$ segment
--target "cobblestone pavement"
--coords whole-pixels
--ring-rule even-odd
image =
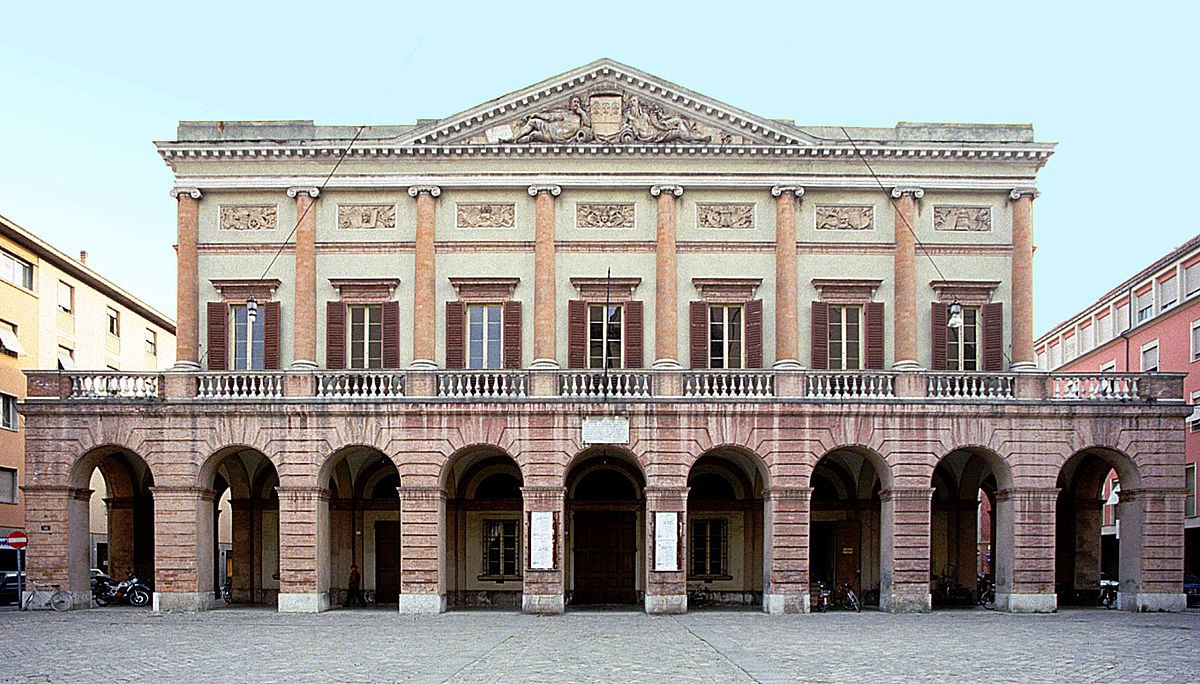
[[[1139,615],[1098,610],[1065,610],[1055,615],[1011,615],[974,610],[899,616],[878,613],[771,616],[750,612],[700,612],[674,617],[651,617],[635,612],[573,612],[561,617],[535,617],[516,613],[462,612],[426,617],[404,616],[382,611],[337,611],[316,615],[282,615],[269,610],[232,608],[199,614],[155,615],[125,607],[66,613],[0,613],[0,682],[249,681],[426,682],[611,681],[749,682],[814,681],[1120,681],[1163,682],[1200,680],[1200,613]]]

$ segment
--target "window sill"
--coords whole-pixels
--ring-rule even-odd
[[[716,581],[730,581],[734,578],[730,575],[689,575],[686,581],[702,581],[706,583],[710,583]]]
[[[510,581],[521,581],[522,577],[519,575],[489,575],[483,574],[477,576],[477,580],[482,581],[489,581],[497,583],[502,583]]]

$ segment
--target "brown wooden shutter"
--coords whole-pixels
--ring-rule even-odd
[[[445,308],[446,319],[445,324],[445,363],[447,369],[455,370],[464,369],[466,365],[465,319],[466,311],[465,303],[461,301],[447,301]]]
[[[209,370],[223,371],[228,369],[228,331],[227,327],[228,313],[228,305],[224,302],[208,302],[207,307],[207,366]]]
[[[270,301],[263,304],[264,328],[264,368],[270,370],[276,370],[280,368],[280,337],[281,315],[281,304],[277,301]]]
[[[1003,371],[1004,359],[1003,316],[1003,303],[997,302],[984,305],[981,309],[982,357],[982,371],[997,372]]]
[[[948,340],[947,336],[948,304],[941,302],[933,302],[931,309],[931,370],[938,371],[945,371],[947,367],[947,346]]]
[[[569,300],[568,305],[568,368],[585,368],[587,363],[587,302],[582,300]]]
[[[812,303],[811,326],[811,368],[817,370],[827,370],[829,365],[828,350],[828,314],[829,306],[827,302],[816,301]]]
[[[346,307],[345,303],[338,301],[327,302],[326,345],[326,368],[333,370],[345,369],[346,365]]]
[[[644,367],[644,349],[643,302],[630,300],[624,303],[624,354],[625,358],[624,367],[631,369],[640,369]]]
[[[522,365],[522,306],[520,301],[506,301],[503,306],[503,365],[505,369],[520,369]]]
[[[390,301],[382,303],[382,368],[387,369],[399,369],[400,365],[400,317],[398,301]]]
[[[706,301],[692,301],[689,306],[689,331],[690,367],[694,369],[703,369],[708,368],[709,351],[708,346],[708,306]]]
[[[747,368],[763,368],[763,305],[762,300],[750,300],[744,305],[745,319],[745,338],[746,342],[745,359]]]
[[[865,369],[876,370],[883,370],[885,362],[885,333],[884,304],[880,302],[871,302],[864,305],[864,313]]]

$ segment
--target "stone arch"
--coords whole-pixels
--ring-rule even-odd
[[[566,496],[567,525],[565,562],[568,601],[573,604],[590,604],[637,603],[647,590],[645,543],[638,542],[646,536],[646,473],[640,460],[626,448],[608,445],[589,447],[576,454],[565,471],[563,484]]]
[[[687,520],[685,540],[685,569],[690,605],[761,606],[767,581],[765,513],[765,497],[771,483],[766,463],[749,449],[735,445],[718,445],[707,450],[691,461],[688,475]]]
[[[809,578],[814,588],[821,582],[832,584],[849,583],[866,604],[878,604],[884,575],[884,538],[881,533],[882,517],[881,490],[890,488],[892,481],[891,470],[885,459],[875,450],[860,444],[848,444],[831,448],[816,461],[807,479],[810,487]]]

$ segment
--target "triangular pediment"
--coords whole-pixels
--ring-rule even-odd
[[[406,142],[421,145],[808,145],[814,140],[792,126],[756,116],[611,60],[604,59],[414,130]]]

